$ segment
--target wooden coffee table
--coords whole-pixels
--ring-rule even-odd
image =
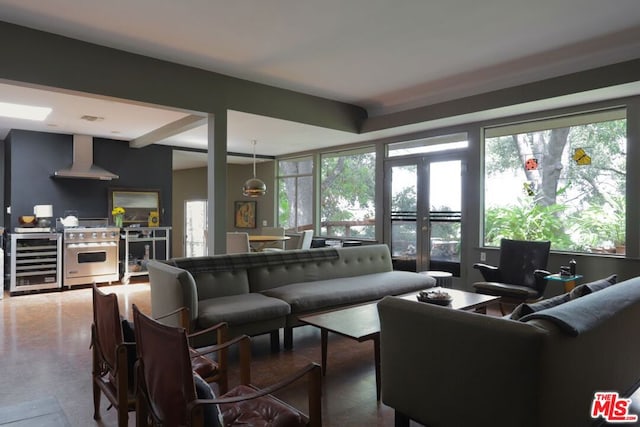
[[[376,302],[363,304],[316,314],[308,315],[299,317],[300,322],[320,328],[321,332],[321,362],[323,375],[326,375],[327,349],[328,333],[332,332],[360,342],[373,340],[374,346],[376,384],[376,397],[380,401],[380,326]],[[473,293],[452,289],[432,288],[428,290],[442,290],[450,294],[454,300],[447,307],[459,310],[473,310],[477,312],[486,313],[486,308],[489,304],[499,301],[499,297]],[[416,301],[417,292],[399,296],[399,297]]]

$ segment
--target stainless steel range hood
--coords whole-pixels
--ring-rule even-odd
[[[54,177],[59,178],[90,179],[107,180],[118,179],[119,176],[93,164],[93,137],[86,135],[73,135],[73,162],[70,167],[54,172]]]

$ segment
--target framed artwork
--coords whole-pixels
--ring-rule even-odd
[[[256,228],[256,201],[235,201],[234,208],[234,216],[235,220],[234,224],[236,228]]]

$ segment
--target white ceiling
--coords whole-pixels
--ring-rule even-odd
[[[281,0],[247,0],[232,2],[220,0],[192,0],[185,2],[146,0],[114,0],[107,2],[91,2],[83,0],[0,0],[0,20],[6,21],[136,53],[219,72],[254,81],[360,105],[372,116],[390,113],[640,57],[640,2],[636,0],[617,0],[613,3],[600,0],[461,0],[455,1],[325,0],[319,1]],[[11,128],[84,134],[131,141],[186,114],[157,107],[133,105],[122,100],[97,99],[80,94],[64,94],[0,84],[0,100],[50,106],[55,110],[45,123],[0,119],[0,139]],[[373,134],[357,135],[232,111],[229,116],[229,151],[251,153],[251,139],[257,139],[257,154],[279,155],[431,128],[471,118],[465,117],[386,130]],[[206,148],[206,127],[201,127],[162,142],[181,147]],[[613,97],[608,91],[593,91],[585,100]],[[94,122],[78,119],[84,114],[105,118]],[[627,85],[623,94],[640,93],[636,85]],[[576,100],[564,98],[551,101],[568,104]],[[496,111],[479,114],[484,117],[504,113]],[[540,108],[539,102],[522,108]]]

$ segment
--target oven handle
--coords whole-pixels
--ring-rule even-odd
[[[65,243],[65,247],[69,249],[90,249],[99,248],[97,249],[104,248],[115,247],[117,244],[114,242],[88,242],[86,243]]]

